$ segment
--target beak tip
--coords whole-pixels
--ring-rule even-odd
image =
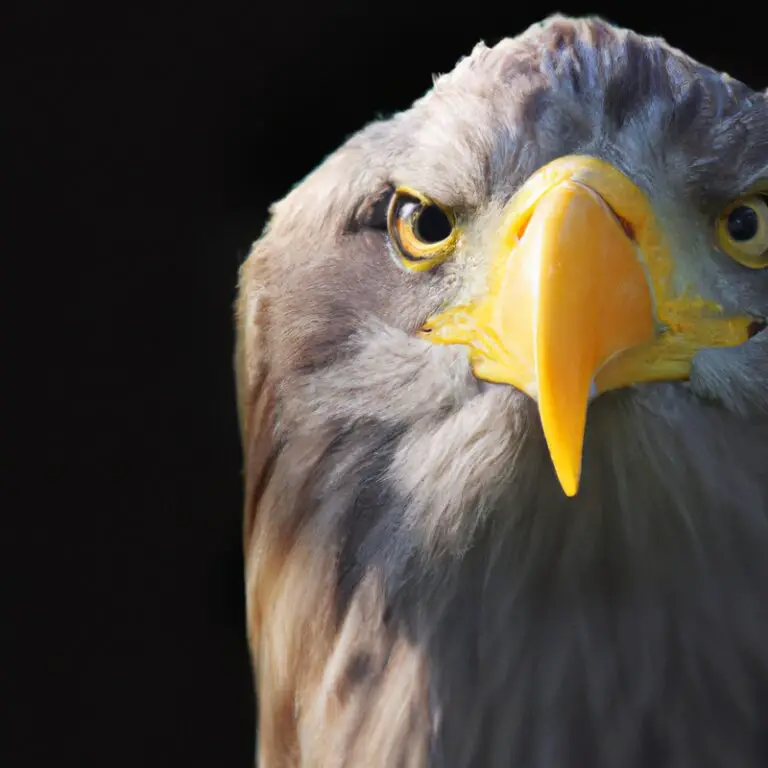
[[[559,478],[562,489],[566,496],[570,498],[574,497],[577,495],[579,488],[579,479],[577,475],[572,477],[563,477]]]
[[[578,453],[570,452],[567,454],[557,451],[552,451],[550,445],[550,456],[558,482],[561,487],[563,492],[567,497],[571,498],[577,495],[580,486],[581,472],[581,446],[580,444]]]
[[[563,491],[567,497],[573,497],[577,495],[580,485],[582,466],[582,460],[584,425],[586,418],[586,408],[584,414],[578,419],[574,429],[570,430],[571,434],[566,434],[556,431],[557,427],[562,427],[565,420],[553,423],[546,412],[541,415],[550,459],[557,479]]]

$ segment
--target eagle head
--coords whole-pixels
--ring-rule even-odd
[[[596,19],[574,20],[557,16],[490,48],[481,44],[409,109],[357,132],[273,208],[271,220],[241,270],[237,311],[237,380],[245,460],[248,621],[259,691],[261,755],[266,765],[594,766],[763,766],[768,758],[768,336],[768,106],[765,96],[666,45]]]

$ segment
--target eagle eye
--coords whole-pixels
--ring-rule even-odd
[[[754,269],[765,268],[768,264],[768,206],[765,195],[753,194],[738,199],[725,208],[717,223],[717,239],[719,248],[736,261],[746,267]]]
[[[451,210],[410,189],[400,187],[395,192],[389,204],[388,217],[388,230],[393,247],[403,266],[413,271],[423,271],[433,268],[446,259],[453,252],[458,236],[455,216]]]

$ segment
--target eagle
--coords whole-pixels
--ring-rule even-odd
[[[765,768],[768,764],[768,332],[768,96],[666,44],[601,20],[557,15],[493,46],[478,45],[408,109],[363,127],[271,208],[268,224],[240,269],[236,307],[236,376],[243,451],[245,578],[248,635],[258,703],[257,760],[263,768]]]

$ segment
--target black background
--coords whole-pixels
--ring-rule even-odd
[[[768,64],[755,5],[717,4],[716,10],[685,13],[673,4],[555,5],[471,1],[463,5],[342,2],[309,5],[218,0],[204,4],[18,5],[6,46],[13,56],[3,112],[10,129],[13,204],[6,209],[19,232],[19,306],[6,332],[33,360],[12,368],[34,401],[27,409],[5,401],[6,411],[18,410],[27,425],[13,455],[30,458],[33,475],[23,483],[23,505],[2,505],[10,598],[1,631],[14,645],[2,661],[7,688],[0,705],[0,762],[5,766],[247,766],[252,763],[254,706],[245,638],[240,540],[240,457],[231,371],[232,309],[237,266],[263,225],[266,209],[353,131],[374,117],[404,108],[431,86],[431,73],[448,71],[480,38],[491,44],[554,11],[598,13],[641,32],[664,35],[672,44],[758,88],[768,85]]]

